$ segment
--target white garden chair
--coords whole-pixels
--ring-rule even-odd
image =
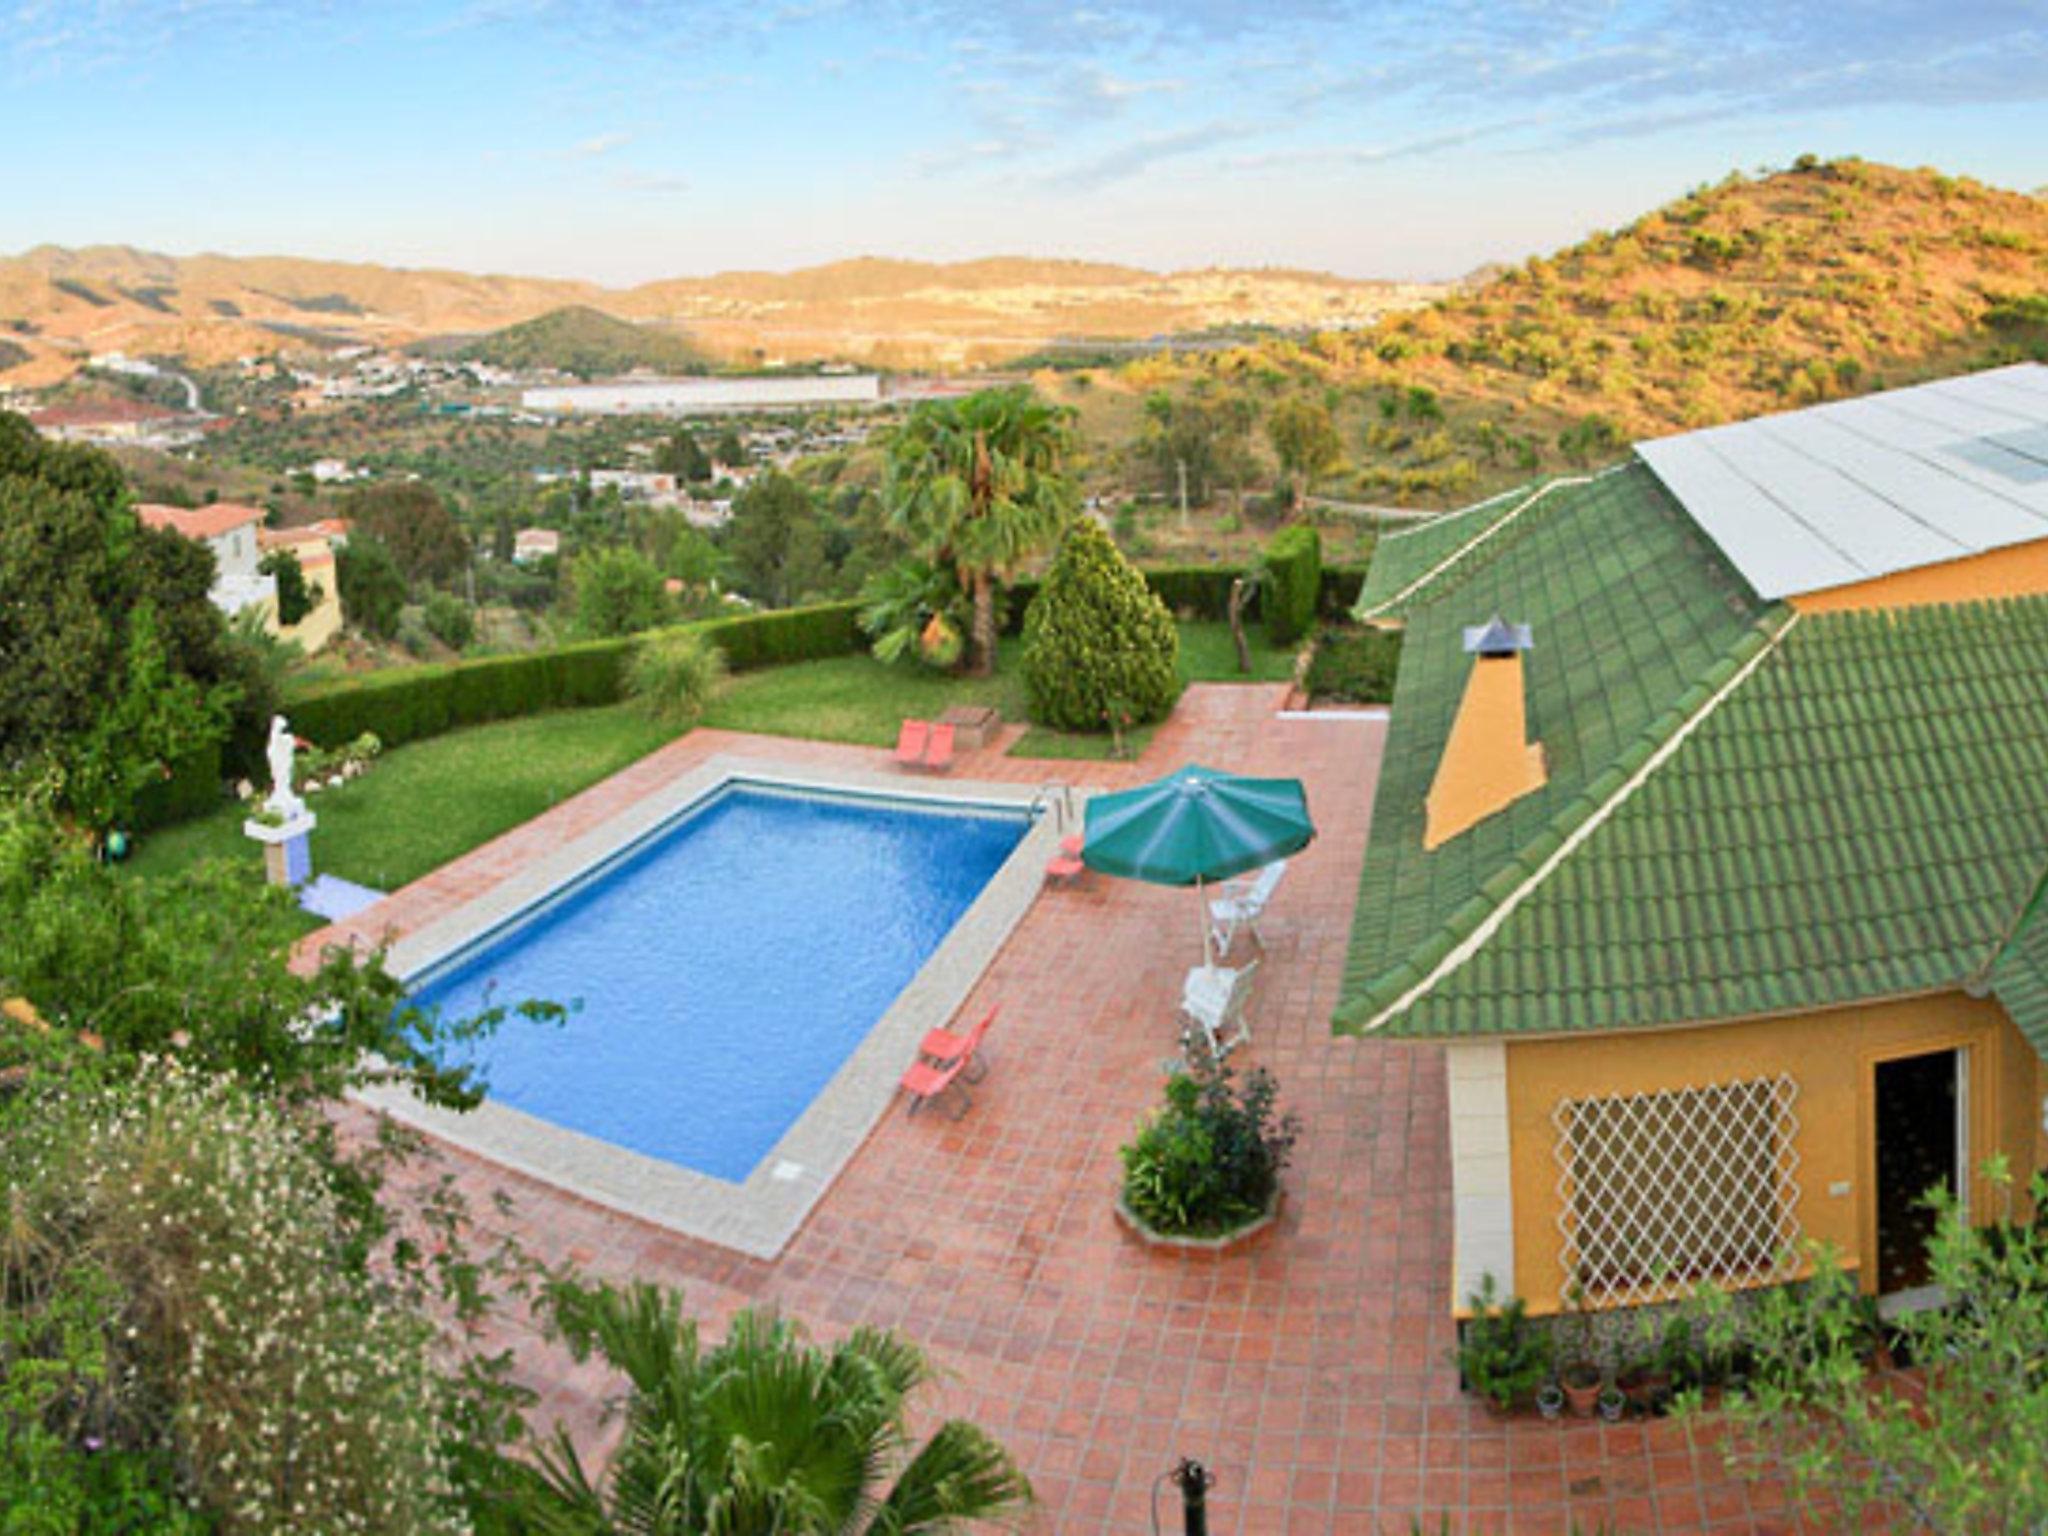
[[[1226,956],[1239,932],[1248,928],[1263,950],[1265,941],[1259,927],[1259,920],[1287,870],[1287,860],[1278,860],[1251,874],[1237,877],[1223,884],[1220,895],[1209,903],[1212,940],[1218,957]]]
[[[1247,1011],[1256,972],[1262,962],[1255,960],[1240,969],[1206,966],[1193,968],[1187,974],[1179,1013],[1184,1051],[1190,1049],[1199,1036],[1213,1058],[1220,1060],[1238,1045],[1248,1042],[1251,1034]]]

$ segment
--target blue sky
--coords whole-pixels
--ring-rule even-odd
[[[737,267],[782,268],[861,253],[951,259],[1013,251],[1171,265],[1300,265],[1364,276],[1449,276],[1616,224],[1696,183],[1813,151],[1940,167],[2015,188],[2048,185],[2048,0],[1704,0],[1428,0],[1138,0],[573,0],[462,0],[404,6],[366,0],[0,0],[0,250],[116,240],[176,252],[279,253],[629,281]]]

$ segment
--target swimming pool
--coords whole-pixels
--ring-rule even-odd
[[[641,1156],[736,1184],[750,1179],[913,981],[1031,830],[1024,807],[840,793],[741,781],[726,783],[413,978],[412,998],[454,1016],[536,997],[571,1008],[566,1023],[543,1024],[512,1017],[474,1051],[496,1105]]]

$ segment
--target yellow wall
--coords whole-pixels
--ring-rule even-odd
[[[1506,1052],[1516,1288],[1537,1314],[1560,1310],[1562,1282],[1552,1113],[1559,1099],[1666,1090],[1786,1073],[1797,1082],[1798,1215],[1804,1237],[1833,1243],[1852,1267],[1876,1249],[1875,1168],[1871,1129],[1876,1064],[1884,1059],[1964,1046],[1971,1047],[1969,1090],[1973,1215],[1986,1220],[1998,1214],[1990,1189],[1974,1169],[1995,1150],[2010,1154],[2018,1184],[2048,1157],[2048,1140],[2040,1131],[2042,1094],[2048,1091],[2048,1071],[1995,1002],[1948,994],[1735,1024],[1533,1041],[1509,1041]]]
[[[2048,540],[2037,541],[1901,572],[1893,575],[1794,596],[1791,605],[1802,613],[1824,613],[1854,609],[1893,608],[2048,593]]]
[[[1425,849],[1432,849],[1544,784],[1547,775],[1542,748],[1527,742],[1525,686],[1521,653],[1500,657],[1475,657],[1456,717],[1426,799]]]
[[[331,555],[324,558],[302,556],[302,570],[307,582],[318,589],[319,599],[295,626],[280,626],[275,601],[267,599],[263,602],[264,626],[272,634],[297,643],[307,655],[314,654],[331,642],[344,626],[335,563]]]

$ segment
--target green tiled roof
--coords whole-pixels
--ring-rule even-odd
[[[1590,837],[1527,895],[1484,946],[1387,1027],[1391,1032],[1430,1035],[1577,1031],[1788,1012],[1964,985],[2003,943],[2037,883],[2048,838],[2048,600],[1807,616]]]
[[[1397,616],[1409,605],[1401,596],[1435,567],[1509,516],[1540,488],[1534,485],[1520,486],[1485,501],[1401,531],[1383,535],[1376,544],[1373,560],[1354,611],[1361,618]]]
[[[1762,641],[1763,608],[1646,468],[1635,463],[1585,484],[1555,490],[1418,594],[1410,610],[1338,1020],[1356,1028],[1422,977],[1578,822],[1618,787],[1627,770],[1677,727],[1687,701],[1729,676]],[[1424,803],[1472,661],[1462,649],[1462,628],[1495,615],[1532,626],[1534,646],[1525,659],[1530,734],[1546,748],[1547,784],[1429,853],[1422,849]]]
[[[2022,1033],[2044,1059],[2048,1059],[2048,876],[2043,877],[2009,941],[1988,968],[1989,988]]]

